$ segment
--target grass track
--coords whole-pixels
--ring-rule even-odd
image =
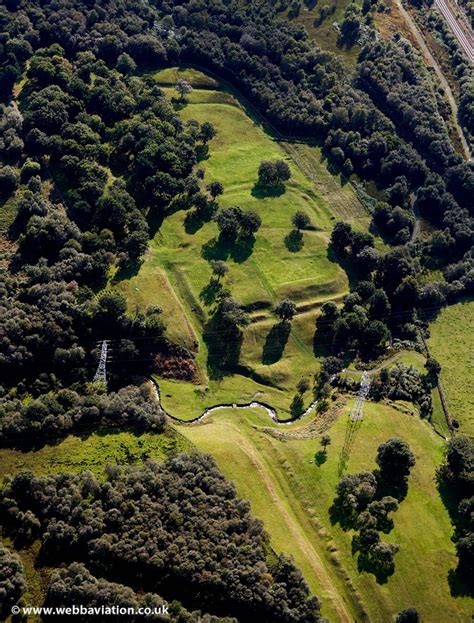
[[[240,495],[251,501],[253,512],[263,520],[276,550],[292,554],[313,590],[323,599],[324,613],[332,621],[341,620],[338,608],[343,607],[353,620],[362,621],[364,609],[371,623],[386,623],[401,609],[413,605],[419,610],[423,621],[441,623],[470,621],[473,600],[450,597],[447,575],[455,565],[454,546],[450,540],[452,529],[448,514],[438,494],[435,483],[435,471],[442,458],[443,442],[425,422],[384,405],[368,403],[364,420],[355,441],[348,463],[348,472],[373,468],[377,446],[392,436],[401,436],[409,443],[418,461],[410,478],[408,496],[394,516],[395,528],[385,539],[400,544],[400,552],[395,556],[396,572],[385,585],[378,585],[370,574],[359,574],[351,553],[350,534],[344,533],[338,525],[331,526],[328,514],[338,479],[339,452],[343,445],[347,418],[341,416],[329,431],[332,439],[326,463],[318,467],[311,461],[319,447],[318,439],[279,439],[265,432],[276,428],[266,417],[257,412],[218,412],[204,424],[178,429],[201,449],[212,454],[227,477],[235,481]],[[284,431],[299,429],[304,424],[295,424]],[[315,552],[321,565],[317,565],[311,553]],[[412,572],[416,560],[417,573]]]

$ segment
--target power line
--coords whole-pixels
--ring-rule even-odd
[[[368,395],[371,381],[368,373],[365,371],[362,377],[357,399],[351,410],[349,415],[345,438],[343,447],[341,451],[338,467],[339,476],[341,477],[346,468],[348,460],[363,418],[364,410],[364,405]]]
[[[98,367],[93,380],[96,384],[97,382],[105,384],[103,386],[107,386],[106,370],[107,356],[107,351],[108,343],[106,339],[102,343],[100,359],[99,362]]]

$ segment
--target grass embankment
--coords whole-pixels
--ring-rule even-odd
[[[367,403],[363,421],[350,451],[347,472],[373,469],[377,446],[392,436],[400,436],[409,443],[418,461],[410,476],[408,495],[394,515],[394,530],[382,538],[399,544],[400,550],[395,557],[396,572],[385,585],[378,585],[372,575],[360,574],[351,551],[351,534],[343,532],[339,525],[331,526],[329,514],[339,476],[339,460],[346,433],[349,403],[329,431],[332,441],[328,449],[326,462],[319,466],[314,463],[314,455],[320,448],[318,437],[308,438],[308,420],[278,429],[262,411],[219,411],[203,424],[178,429],[202,450],[212,454],[227,477],[236,483],[239,494],[251,501],[253,512],[263,520],[274,548],[292,555],[313,590],[322,600],[324,614],[332,621],[359,621],[368,620],[372,623],[386,623],[401,609],[412,606],[418,609],[423,620],[438,623],[470,620],[473,600],[451,597],[447,573],[456,565],[455,549],[450,539],[452,530],[448,514],[436,489],[435,471],[442,459],[443,442],[426,422],[383,405]]]
[[[218,231],[214,222],[194,223],[183,210],[167,216],[152,242],[142,267],[136,276],[116,284],[126,295],[132,309],[153,303],[162,306],[170,338],[198,352],[197,361],[201,379],[201,388],[167,383],[163,402],[173,411],[174,404],[191,418],[200,414],[202,405],[207,406],[220,402],[224,395],[227,402],[242,401],[262,391],[288,411],[298,379],[316,371],[318,365],[313,353],[315,311],[324,300],[341,298],[349,286],[346,274],[328,255],[329,236],[336,217],[345,218],[359,228],[367,228],[369,217],[350,184],[341,185],[339,178],[330,173],[319,148],[282,142],[269,135],[228,89],[197,70],[172,68],[155,73],[154,77],[170,98],[176,96],[172,86],[180,76],[194,83],[194,90],[180,109],[183,120],[210,121],[217,130],[217,136],[211,141],[209,157],[198,165],[205,170],[205,184],[217,180],[224,184],[225,191],[218,204],[223,208],[236,205],[257,211],[263,221],[252,248],[227,248],[218,241]],[[210,263],[210,259],[225,259],[230,269],[222,283],[242,305],[258,304],[259,310],[252,314],[252,325],[246,329],[239,362],[251,370],[248,376],[228,377],[221,381],[209,381],[206,372],[207,350],[201,336],[215,299]],[[267,194],[256,186],[258,166],[263,159],[285,159],[291,168],[292,176],[283,193],[275,195]],[[284,350],[280,353],[269,332],[276,321],[271,309],[286,296],[298,304],[298,315]],[[291,217],[299,209],[310,215],[314,229],[303,233],[303,247],[297,251],[290,250],[286,239],[292,228]]]
[[[443,309],[430,327],[431,336],[428,343],[432,355],[440,362],[442,369],[440,377],[444,391],[450,416],[459,422],[463,433],[474,436],[474,394],[472,390],[474,383],[474,300],[467,300]]]

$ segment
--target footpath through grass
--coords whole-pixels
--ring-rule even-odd
[[[473,604],[471,599],[451,596],[447,574],[456,565],[455,549],[450,539],[452,528],[449,517],[436,488],[435,471],[442,459],[443,441],[426,422],[383,405],[367,403],[363,421],[350,453],[347,469],[348,473],[373,469],[377,446],[392,436],[400,436],[409,443],[418,461],[410,476],[408,494],[393,517],[395,526],[391,533],[382,537],[401,546],[395,557],[395,574],[383,585],[378,585],[372,575],[357,572],[357,563],[351,552],[351,534],[343,532],[339,525],[331,525],[329,514],[339,476],[338,469],[340,451],[344,443],[350,402],[329,430],[332,441],[325,462],[319,466],[314,463],[314,455],[320,448],[318,436],[308,438],[307,422],[277,428],[261,411],[219,411],[203,424],[178,428],[181,432],[202,450],[212,454],[227,477],[235,482],[240,495],[250,500],[253,512],[263,520],[274,548],[292,555],[313,590],[322,600],[324,614],[332,621],[369,621],[373,623],[387,623],[401,609],[413,606],[418,609],[423,621],[440,623],[469,622]]]

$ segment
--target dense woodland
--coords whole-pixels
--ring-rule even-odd
[[[210,457],[194,454],[179,456],[162,465],[151,462],[141,467],[123,469],[110,467],[106,482],[100,484],[89,471],[78,475],[64,474],[46,478],[35,478],[31,473],[22,473],[6,484],[0,495],[2,529],[18,547],[39,539],[41,543],[40,562],[50,565],[68,564],[69,568],[58,572],[52,579],[46,603],[61,603],[67,595],[86,596],[90,603],[107,603],[107,596],[117,594],[122,601],[138,599],[147,603],[158,602],[157,592],[169,602],[178,599],[185,607],[244,621],[299,623],[316,623],[320,621],[318,600],[311,596],[301,574],[287,557],[271,555],[267,536],[260,522],[250,516],[248,503],[238,499],[233,485],[225,480]],[[6,585],[7,599],[17,598],[21,585],[21,569],[17,569],[18,581],[13,579]],[[6,555],[5,563],[17,568],[17,560]],[[184,616],[173,620],[186,622],[195,620]],[[110,582],[129,585],[129,589]],[[131,590],[141,593],[139,599]]]
[[[331,236],[331,252],[352,277],[353,288],[341,308],[328,302],[316,324],[315,344],[323,344],[334,354],[349,350],[365,359],[377,356],[391,337],[415,345],[433,311],[474,292],[473,219],[474,173],[450,142],[444,108],[417,53],[400,37],[387,42],[368,37],[352,77],[333,54],[320,50],[301,28],[281,19],[272,2],[123,0],[5,0],[0,8],[0,188],[2,205],[14,203],[17,215],[7,234],[15,248],[0,264],[0,445],[16,445],[104,425],[162,432],[165,418],[143,387],[132,387],[127,366],[117,365],[110,394],[91,382],[101,339],[113,339],[117,362],[133,363],[137,375],[151,371],[157,353],[172,349],[158,306],[134,314],[122,296],[102,288],[110,274],[125,274],[139,263],[150,240],[168,214],[180,209],[217,222],[221,235],[250,248],[261,222],[257,214],[238,208],[218,210],[219,186],[203,190],[199,165],[215,132],[210,123],[184,122],[146,70],[190,62],[229,81],[282,133],[318,143],[336,171],[376,185],[378,199],[373,212],[373,227],[392,248],[386,254],[376,250],[374,237],[338,222]],[[182,456],[169,463],[110,473],[106,484],[99,483],[89,474],[37,478],[24,473],[5,485],[1,499],[3,528],[18,545],[40,539],[42,561],[65,566],[53,576],[46,599],[53,605],[72,595],[99,604],[113,595],[127,603],[173,602],[175,621],[226,621],[311,622],[320,620],[318,605],[291,561],[272,555],[266,535],[208,458]],[[380,556],[390,570],[395,550],[377,539],[379,527],[396,505],[390,494],[381,495],[376,475],[355,475],[337,491],[341,498],[367,480],[373,495],[357,506],[359,541],[367,536],[367,556]],[[210,373],[237,366],[236,349],[249,318],[238,302],[226,291],[206,328],[205,340],[216,328],[227,333],[229,353],[209,354]],[[399,367],[375,386],[379,397],[409,398],[429,414],[429,380]],[[7,604],[16,602],[25,582],[20,560],[2,546],[0,550],[0,592]],[[460,567],[472,570],[472,527],[466,527],[471,493],[463,491],[458,511]],[[458,67],[462,82],[461,120],[468,133],[473,134],[471,74],[460,61]],[[412,239],[417,213],[434,228],[426,240]],[[287,174],[265,164],[260,176],[264,183],[282,182]],[[442,478],[458,482],[466,470],[453,467],[449,454]],[[347,16],[343,36],[350,37],[358,12]],[[436,281],[419,278],[421,271],[436,271]],[[148,526],[157,525],[151,541]]]

